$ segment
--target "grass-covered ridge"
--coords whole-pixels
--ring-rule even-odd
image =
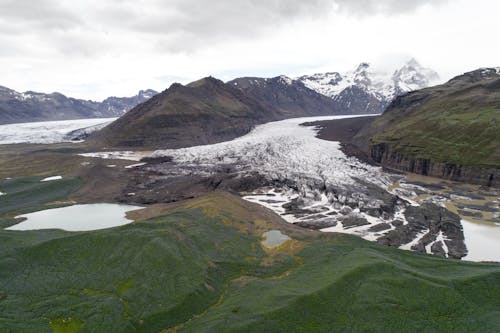
[[[31,232],[0,231],[3,246],[9,249],[0,253],[0,331],[73,332],[338,332],[342,331],[393,332],[437,331],[464,332],[495,332],[500,326],[500,266],[446,260],[383,247],[354,237],[306,231],[286,224],[269,212],[228,194],[216,193],[199,199],[173,205],[156,206],[130,214],[142,221],[116,228],[91,232],[69,233],[51,231]],[[294,239],[273,250],[263,248],[260,242],[263,231],[278,229]]]
[[[500,79],[499,75],[486,76],[479,70],[456,78],[443,85],[425,89],[401,97],[390,105],[386,112],[372,124],[370,129],[364,131],[363,135],[371,134],[371,144],[386,143],[395,151],[405,156],[419,158],[448,163],[453,163],[468,166],[500,166]]]
[[[9,226],[15,222],[14,217],[21,214],[44,209],[62,206],[69,204],[66,200],[67,196],[78,189],[81,184],[81,180],[73,177],[57,180],[45,182],[41,182],[42,177],[32,176],[34,177],[21,177],[10,179],[0,179],[0,191],[6,194],[0,196],[0,228]]]

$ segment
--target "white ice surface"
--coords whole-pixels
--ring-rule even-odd
[[[37,143],[46,144],[71,141],[64,137],[69,133],[79,129],[87,128],[101,124],[113,122],[116,118],[99,118],[95,119],[90,119],[68,120],[60,121],[38,122],[0,125],[0,144],[31,143]]]
[[[310,126],[300,126],[300,124],[313,121],[348,118],[354,116],[328,116],[320,117],[294,118],[260,125],[246,135],[233,140],[216,144],[177,149],[158,150],[152,156],[171,156],[174,162],[183,165],[190,165],[198,167],[231,164],[239,165],[266,175],[272,179],[292,179],[305,182],[309,179],[337,185],[347,185],[355,183],[352,177],[357,177],[371,182],[384,188],[391,184],[390,178],[378,167],[371,166],[361,162],[355,158],[346,156],[340,149],[340,143],[316,138],[317,129]]]

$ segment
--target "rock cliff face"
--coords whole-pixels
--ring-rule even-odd
[[[390,145],[385,143],[375,144],[370,146],[370,157],[376,162],[386,167],[427,176],[435,177],[458,181],[489,186],[500,186],[500,168],[489,167],[466,166],[454,163],[435,161],[431,159],[417,158],[403,155],[392,149]]]
[[[354,138],[356,145],[361,148],[376,162],[387,167],[419,174],[490,186],[500,186],[500,70],[495,68],[486,68],[463,74],[442,85],[416,91],[398,97],[390,104],[385,113],[358,132]]]

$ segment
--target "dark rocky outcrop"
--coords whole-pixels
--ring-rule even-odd
[[[448,249],[448,257],[457,259],[461,258],[467,254],[467,250],[465,246],[463,230],[459,216],[442,207],[430,203],[426,203],[418,207],[409,206],[405,212],[405,217],[408,223],[397,225],[395,229],[389,232],[377,240],[381,244],[398,247],[411,242],[421,233],[426,232],[412,248],[413,250],[425,253],[428,245],[432,244],[431,249],[432,253],[443,254],[444,252],[442,241],[437,240],[437,237],[441,231],[445,244]]]

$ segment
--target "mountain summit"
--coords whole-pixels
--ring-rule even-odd
[[[400,68],[395,70],[392,74],[373,70],[370,64],[366,63],[359,64],[354,70],[343,73],[335,72],[319,73],[311,75],[305,75],[296,79],[305,85],[305,86],[333,99],[339,104],[339,108],[344,109],[348,109],[350,113],[382,113],[389,104],[394,98],[407,92],[427,87],[438,81],[439,77],[435,71],[423,67],[415,59],[411,59]]]

